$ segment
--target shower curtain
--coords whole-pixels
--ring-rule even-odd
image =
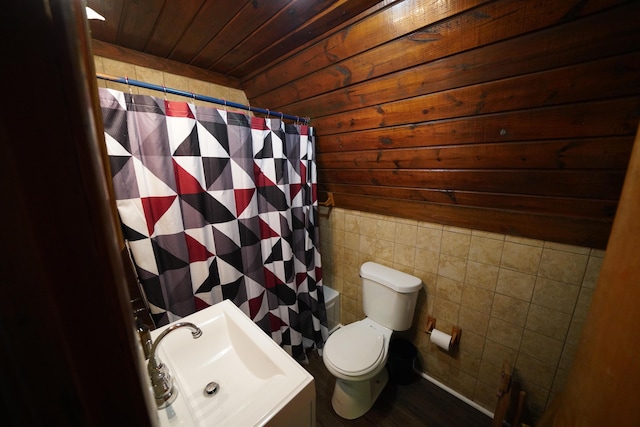
[[[157,327],[229,298],[293,357],[304,361],[307,348],[322,348],[328,334],[322,286],[322,271],[318,243],[319,239],[313,128],[305,125],[287,124],[278,119],[267,119],[143,95],[134,95],[109,89],[99,89],[105,135],[116,201],[124,235],[131,252],[139,280]]]

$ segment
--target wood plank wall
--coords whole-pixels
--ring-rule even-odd
[[[316,130],[321,201],[331,191],[338,207],[597,248],[606,247],[640,114],[640,2],[617,0],[408,0],[383,2],[286,59],[241,81],[251,104],[310,117]]]

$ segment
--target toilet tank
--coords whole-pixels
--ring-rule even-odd
[[[379,324],[395,331],[403,331],[409,329],[412,323],[418,294],[422,284],[421,279],[394,269],[372,262],[365,262],[360,269],[360,275],[362,279],[363,297],[363,307],[365,315]]]

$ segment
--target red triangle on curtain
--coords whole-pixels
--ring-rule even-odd
[[[278,233],[271,228],[268,224],[261,219],[260,219],[259,223],[260,227],[260,235],[261,239],[263,239],[275,237],[280,237],[279,233]]]
[[[248,300],[250,314],[249,318],[250,317],[253,321],[259,312],[262,305],[263,295],[264,297],[264,292],[262,292],[258,297],[252,298]]]
[[[307,168],[305,164],[305,162],[300,162],[300,173],[301,181],[306,182],[307,174]]]
[[[286,323],[279,317],[275,315],[270,312],[270,313],[267,314],[269,315],[270,327],[271,332],[279,331],[282,327],[286,327],[290,326]]]
[[[191,263],[201,261],[205,261],[209,258],[215,256],[203,245],[198,241],[192,237],[185,233],[186,240],[189,256],[189,262]]]
[[[300,191],[304,185],[304,184],[297,183],[293,183],[289,185],[290,194],[290,198],[292,199],[296,198],[295,197]]]
[[[179,195],[188,194],[196,194],[205,192],[197,179],[192,175],[184,169],[174,160],[173,161],[176,181],[177,191]]]
[[[253,167],[254,171],[254,181],[256,184],[256,186],[261,187],[276,186],[276,184],[265,175],[258,165],[254,163]]]
[[[234,194],[236,207],[236,215],[239,216],[243,213],[251,201],[255,192],[255,187],[250,189],[238,189],[234,190]]]
[[[276,287],[277,284],[281,284],[282,282],[275,274],[268,269],[269,268],[264,267],[263,269],[265,278],[265,288],[269,289],[272,288]]]
[[[141,198],[141,201],[149,234],[151,236],[157,222],[166,212],[170,208],[177,196],[172,194],[171,196],[153,197],[145,197]]]
[[[305,272],[301,272],[303,273],[297,273],[296,276],[296,287],[298,287],[307,280],[308,276],[309,275]]]
[[[166,116],[187,118],[194,119],[195,118],[187,102],[171,101],[165,100],[165,111]]]
[[[269,130],[269,129],[264,118],[256,117],[251,117],[251,129],[260,130]]]
[[[194,296],[195,305],[196,311],[197,311],[201,310],[210,306],[211,305],[196,296]]]

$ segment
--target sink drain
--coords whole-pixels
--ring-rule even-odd
[[[213,395],[218,392],[219,388],[219,384],[215,382],[211,382],[206,385],[204,389],[204,395],[209,396]]]

